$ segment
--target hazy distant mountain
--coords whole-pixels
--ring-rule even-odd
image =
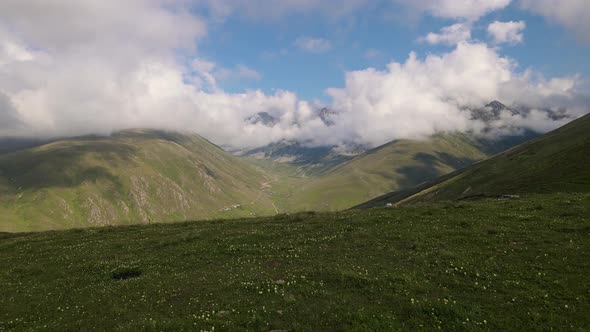
[[[275,125],[280,122],[280,119],[272,115],[267,112],[260,112],[246,118],[244,122],[251,124],[262,124],[269,127],[273,127]],[[316,116],[323,121],[326,126],[331,126],[335,124],[335,119],[339,113],[328,108],[324,107],[316,111]]]
[[[471,110],[472,114],[472,118],[477,120],[481,120],[487,123],[495,120],[499,120],[502,112],[507,112],[511,115],[517,115],[522,113],[517,110],[510,108],[498,101],[493,101],[482,108],[474,109]]]
[[[352,153],[342,154],[334,147],[309,147],[302,143],[284,141],[240,152],[241,156],[274,161],[295,166],[313,176],[312,180],[294,189],[289,195],[288,209],[305,210],[334,210],[346,208],[391,191],[413,187],[421,183],[435,179],[442,175],[460,170],[488,157],[539,136],[540,134],[525,128],[504,128],[502,135],[481,135],[477,133],[444,133],[433,135],[430,139],[417,141],[411,140],[397,140],[367,151],[360,146]],[[496,100],[479,109],[471,110],[474,119],[481,120],[492,128],[506,111],[510,116],[525,115],[530,110],[523,108],[517,109],[508,107]],[[327,125],[333,125],[338,116],[337,112],[325,108],[317,112]]]
[[[474,109],[470,109],[473,119],[481,120],[485,123],[489,123],[500,120],[503,112],[504,113],[510,116],[517,116],[526,117],[534,110],[544,113],[552,120],[561,120],[568,117],[567,111],[566,109],[562,109],[555,111],[548,108],[533,108],[522,105],[508,106],[496,100],[489,103],[482,108]]]
[[[197,135],[151,130],[127,130],[108,136],[88,136],[44,142],[36,140],[0,139],[0,230],[36,230],[159,221],[245,216],[299,210],[332,210],[346,208],[391,191],[409,188],[463,168],[538,135],[530,131],[521,131],[511,136],[488,138],[470,134],[442,133],[420,141],[398,140],[367,151],[362,145],[345,152],[333,146],[312,146],[298,141],[283,141],[252,149],[233,152],[246,159],[236,158]],[[485,121],[493,121],[503,112],[525,112],[494,102],[481,110],[474,111],[474,115]],[[250,123],[274,126],[279,124],[279,119],[262,111],[245,120]],[[338,120],[338,112],[322,108],[317,114],[328,127]],[[260,169],[269,165],[280,165],[279,169],[271,167]]]
[[[262,147],[235,152],[237,156],[259,159],[265,159],[280,163],[288,164],[299,167],[306,171],[308,174],[313,173],[324,172],[342,163],[346,162],[363,151],[355,151],[347,153],[341,153],[336,151],[334,147],[330,146],[310,147],[298,142],[281,141],[283,142],[273,143]]]
[[[325,170],[333,166],[349,160],[365,150],[363,147],[359,146],[345,153],[336,151],[334,146],[310,146],[304,142],[283,140],[278,142],[273,143],[263,146],[250,149],[243,149],[231,150],[235,155],[243,157],[250,157],[260,159],[267,159],[282,163],[287,163],[301,167],[304,167],[311,171]],[[246,119],[246,123],[256,124],[260,123],[267,126],[271,127],[277,124],[280,120],[265,112],[260,112]],[[317,109],[317,117],[321,119],[327,127],[335,124],[335,118],[339,113],[328,108]]]
[[[45,144],[49,142],[49,140],[38,139],[34,138],[16,138],[8,137],[6,138],[0,138],[0,154],[5,153],[11,152],[19,150],[33,147]]]
[[[335,118],[338,114],[337,112],[328,108],[323,108],[318,111],[318,115],[321,120],[323,121],[326,126],[331,126],[335,124]]]
[[[273,116],[266,112],[260,112],[251,116],[246,119],[246,122],[250,124],[258,124],[260,123],[264,125],[269,127],[273,127],[275,125],[279,122],[279,119]]]

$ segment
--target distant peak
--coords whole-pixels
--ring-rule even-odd
[[[252,124],[256,124],[260,123],[266,126],[272,127],[278,123],[279,119],[273,116],[267,112],[259,112],[245,119],[248,123]]]
[[[326,107],[319,109],[318,114],[319,118],[323,121],[326,126],[331,126],[335,124],[334,120],[333,118],[339,113],[335,111]]]
[[[494,100],[486,105],[486,107],[492,108],[495,111],[504,110],[502,109],[507,109],[507,106],[500,102],[496,100]]]

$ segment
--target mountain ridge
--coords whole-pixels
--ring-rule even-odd
[[[199,136],[153,130],[137,129],[117,132],[109,136],[87,136],[62,140],[0,156],[0,214],[4,215],[0,223],[0,230],[51,229],[77,227],[88,225],[105,225],[133,223],[149,223],[153,220],[178,221],[194,218],[218,218],[224,216],[247,216],[253,214],[269,214],[274,210],[263,185],[270,179],[255,167],[225,152],[220,148]],[[257,200],[255,204],[249,204],[253,200]]]
[[[590,190],[590,113],[569,123],[534,140],[524,143],[469,167],[462,171],[439,178],[412,189],[386,194],[357,206],[357,208],[365,208],[390,204],[408,204],[434,202],[444,200],[460,200],[472,198],[497,197],[548,192],[586,192]]]

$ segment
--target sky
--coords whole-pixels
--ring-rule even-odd
[[[311,145],[376,146],[395,139],[418,139],[442,131],[481,131],[484,126],[464,109],[481,107],[494,100],[533,109],[527,116],[503,114],[496,127],[518,126],[544,133],[590,111],[590,0],[194,0],[139,0],[115,1],[93,0],[4,0],[0,2],[0,136],[50,137],[108,133],[120,129],[145,127],[196,132],[218,144],[238,148],[255,147],[283,140],[295,140]],[[248,121],[249,116],[265,111],[279,119],[273,127]],[[318,116],[318,108],[329,107],[337,112],[333,125],[327,126]],[[566,110],[568,118],[557,120],[550,118],[541,109]]]

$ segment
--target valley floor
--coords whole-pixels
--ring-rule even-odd
[[[590,330],[590,194],[557,194],[502,201],[492,200],[332,213],[305,213],[253,219],[140,226],[127,226],[39,233],[0,234],[0,330],[212,330],[287,330],[291,331],[344,330],[541,330]]]

